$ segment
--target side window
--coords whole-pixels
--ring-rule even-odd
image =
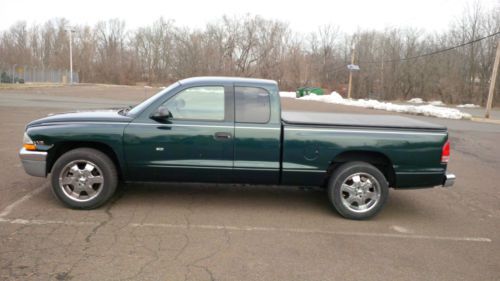
[[[270,119],[270,95],[268,91],[262,88],[250,87],[235,87],[235,118],[236,122],[247,123],[268,123]]]
[[[162,106],[167,107],[171,114],[173,119],[223,121],[225,114],[225,102],[224,87],[220,86],[204,86],[198,87],[189,88],[184,90],[165,102]]]

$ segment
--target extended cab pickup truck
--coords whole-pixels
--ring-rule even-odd
[[[25,170],[30,175],[44,177],[50,174],[53,193],[64,203],[71,208],[90,209],[103,205],[113,194],[119,180],[127,182],[133,181],[218,182],[275,185],[324,187],[333,206],[343,217],[354,219],[364,219],[372,217],[380,211],[388,196],[388,188],[414,188],[452,185],[456,176],[446,173],[450,150],[446,127],[398,116],[299,112],[281,112],[279,91],[276,81],[256,79],[217,77],[199,77],[179,81],[134,107],[122,109],[58,114],[33,121],[27,125],[20,157]]]

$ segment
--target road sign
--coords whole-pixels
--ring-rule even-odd
[[[359,65],[352,64],[348,64],[350,65],[347,65],[347,68],[351,71],[358,71],[360,70]]]

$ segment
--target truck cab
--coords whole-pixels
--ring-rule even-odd
[[[193,181],[193,174],[196,174],[196,180],[202,182],[231,182],[279,184],[280,169],[281,126],[280,103],[277,83],[269,80],[255,79],[245,79],[195,78],[180,81],[176,88],[157,99],[145,110],[141,111],[132,109],[128,114],[135,119],[125,128],[123,141],[127,164],[128,180],[148,181],[152,180],[165,181]]]

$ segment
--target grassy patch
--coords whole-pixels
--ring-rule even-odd
[[[61,87],[66,85],[67,84],[55,83],[34,83],[18,84],[0,83],[0,90],[20,89],[42,88],[46,88]]]

